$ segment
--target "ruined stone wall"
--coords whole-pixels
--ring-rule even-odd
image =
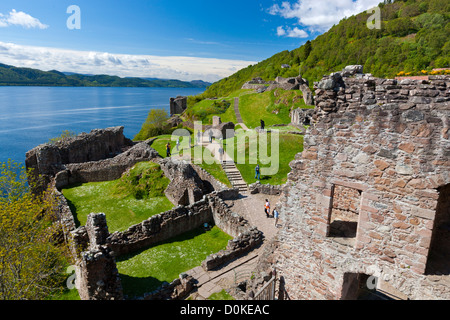
[[[76,258],[77,268],[76,280],[80,297],[83,300],[123,300],[123,291],[113,252],[106,244],[106,239],[109,234],[106,222],[106,218],[104,214],[89,214],[86,226],[79,229],[73,232],[74,243],[76,244],[77,250],[82,252]]]
[[[107,240],[107,244],[118,256],[135,252],[155,244],[172,238],[200,227],[205,223],[213,223],[211,212],[207,200],[201,200],[192,205],[185,207],[181,206],[171,210],[152,217],[137,225],[131,227],[127,230],[123,232],[116,232],[110,235]]]
[[[64,165],[64,169],[57,173],[55,177],[55,187],[60,190],[65,187],[75,184],[80,183],[96,182],[111,181],[119,179],[125,171],[131,168],[139,162],[156,160],[160,158],[158,153],[153,149],[149,145],[147,142],[141,142],[130,148],[126,151],[112,158],[107,159],[82,163],[72,163]]]
[[[263,233],[256,228],[251,226],[246,219],[230,210],[223,200],[225,198],[221,196],[208,197],[208,198],[214,223],[222,230],[233,237],[235,238],[229,241],[226,249],[208,256],[202,263],[202,267],[206,270],[211,270],[227,262],[236,258],[241,255],[250,251],[261,244],[264,238]],[[235,193],[235,200],[238,196],[238,189],[232,189]]]
[[[238,215],[233,213],[227,208],[222,199],[225,198],[237,198],[238,194],[238,189],[229,189],[207,195],[201,200],[189,206],[180,206],[176,208],[152,217],[137,225],[131,227],[127,230],[122,232],[116,232],[110,235],[106,241],[109,247],[118,255],[128,254],[142,249],[177,236],[200,227],[205,223],[217,225],[220,229],[234,237],[236,237],[241,233],[249,230],[248,222]]]
[[[256,194],[277,195],[281,195],[285,187],[284,185],[280,186],[276,186],[268,184],[261,184],[259,181],[255,183],[250,185],[249,186],[249,190],[251,194]]]
[[[302,155],[292,162],[286,190],[281,201],[281,215],[284,219],[284,226],[277,237],[280,244],[271,257],[273,264],[286,281],[286,290],[292,299],[341,299],[348,284],[344,281],[356,274],[376,276],[400,296],[416,299],[449,299],[448,273],[430,275],[426,274],[432,236],[443,239],[444,235],[437,235],[435,218],[438,212],[448,211],[448,200],[444,200],[450,181],[450,78],[446,76],[430,77],[430,81],[395,80],[379,79],[366,75],[344,77],[340,74],[333,74],[316,85],[316,99],[317,123],[308,130]],[[345,209],[357,217],[355,234],[337,237],[330,233],[332,213],[337,208]],[[341,217],[340,224],[349,227]]]
[[[183,97],[179,96],[175,98],[170,98],[170,115],[172,116],[178,114],[182,114],[187,108],[187,97]]]
[[[123,133],[124,127],[113,127],[115,128],[100,129],[92,130],[89,134],[83,133],[75,137],[64,139],[53,144],[43,144],[27,152],[25,163],[27,169],[33,169],[32,173],[35,177],[42,176],[42,184],[40,188],[45,189],[58,172],[66,169],[64,165],[74,163],[83,163],[111,158],[121,153],[126,149],[133,145],[132,141],[126,138]]]
[[[249,225],[248,221],[230,210],[222,199],[236,199],[239,193],[238,189],[228,189],[205,196],[204,199],[188,207],[179,207],[151,218],[122,232],[109,233],[107,226],[105,214],[89,214],[87,225],[71,231],[72,249],[77,262],[77,280],[80,296],[83,300],[108,300],[123,299],[123,292],[115,261],[116,257],[136,252],[200,227],[205,223],[214,224],[235,237],[233,240],[229,241],[227,248],[215,254],[208,256],[202,264],[205,270],[210,270],[235,258],[253,249],[261,244],[263,240],[263,233]],[[195,280],[182,274],[179,278],[153,292],[148,293],[141,297],[145,300],[155,300],[177,299],[184,298],[195,286]]]
[[[250,81],[246,82],[242,87],[242,89],[250,89],[258,91],[260,93],[277,89],[290,90],[301,90],[303,95],[304,100],[306,105],[313,105],[314,101],[312,92],[310,88],[307,80],[302,78],[301,76],[286,78],[278,77],[273,81],[265,81],[261,78],[255,78]]]

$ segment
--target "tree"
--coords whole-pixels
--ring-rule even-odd
[[[0,163],[0,300],[39,300],[47,298],[50,294],[61,288],[63,269],[67,264],[67,259],[65,247],[56,245],[54,241],[55,235],[58,231],[58,225],[52,221],[54,207],[50,197],[37,197],[31,193],[27,181],[27,176],[23,167],[12,161],[6,163]]]
[[[167,121],[169,118],[167,111],[160,109],[152,109],[149,113],[147,118],[140,131],[135,137],[134,140],[138,141],[142,141],[147,139],[153,137],[167,133],[168,128]]]

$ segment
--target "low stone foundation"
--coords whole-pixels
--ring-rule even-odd
[[[275,186],[268,184],[262,184],[259,182],[255,182],[257,183],[252,184],[249,186],[249,190],[251,194],[256,194],[261,193],[259,194],[274,195],[281,195],[285,186]]]

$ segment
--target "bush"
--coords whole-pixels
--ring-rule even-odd
[[[63,279],[63,272],[68,261],[64,245],[55,246],[55,236],[61,231],[56,224],[52,223],[53,211],[56,204],[52,202],[52,197],[36,196],[30,192],[24,167],[11,161],[7,163],[0,163],[0,300],[39,300],[47,298],[50,294],[60,290]]]
[[[160,197],[165,196],[164,192],[170,181],[165,176],[159,165],[151,162],[144,162],[136,165],[119,179],[115,187],[115,193],[122,196],[128,195],[138,200]]]
[[[66,140],[77,136],[77,134],[73,132],[68,130],[64,130],[61,135],[55,138],[49,140],[49,143],[52,144],[56,144],[57,142]]]
[[[161,109],[154,109],[149,112],[148,116],[141,129],[139,133],[135,136],[134,141],[143,141],[153,137],[165,134],[170,133],[171,129],[167,122],[169,118],[168,114],[165,110]]]

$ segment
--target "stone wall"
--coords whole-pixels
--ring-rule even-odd
[[[123,291],[113,252],[106,244],[106,239],[109,234],[106,222],[106,218],[104,214],[89,214],[86,226],[73,233],[74,241],[77,245],[77,250],[83,250],[78,256],[76,260],[77,266],[77,282],[79,295],[82,300],[123,300]]]
[[[285,90],[301,90],[303,95],[304,100],[306,105],[313,105],[314,101],[312,92],[309,87],[308,81],[300,76],[288,78],[278,77],[273,81],[265,81],[261,78],[255,78],[250,81],[246,82],[242,87],[242,89],[250,89],[258,91],[260,93],[277,89],[279,88]]]
[[[179,96],[175,98],[170,98],[170,114],[171,116],[179,114],[182,114],[187,108],[187,97],[183,97]]]
[[[234,237],[234,239],[229,241],[226,249],[211,255],[201,264],[203,268],[208,271],[213,269],[250,251],[261,244],[264,239],[262,232],[256,228],[251,226],[248,221],[241,216],[233,212],[228,207],[223,200],[223,197],[219,197],[209,197],[209,205],[211,209],[214,222],[221,230]],[[236,199],[238,195],[238,189],[234,189],[236,192]]]
[[[133,142],[126,138],[123,133],[124,127],[113,127],[115,128],[100,129],[92,130],[89,134],[83,133],[75,137],[64,139],[53,144],[43,144],[27,152],[25,163],[27,169],[33,169],[32,174],[37,178],[40,174],[43,179],[41,188],[46,188],[57,173],[66,169],[64,165],[74,163],[83,163],[102,160],[114,157],[133,145]]]
[[[123,292],[115,261],[116,257],[136,252],[200,227],[205,223],[214,224],[234,237],[229,243],[226,249],[208,257],[201,265],[208,271],[234,259],[260,245],[263,240],[263,233],[249,225],[248,221],[230,210],[222,199],[236,199],[239,194],[238,189],[228,189],[207,195],[200,201],[187,207],[179,207],[151,218],[122,232],[117,232],[110,234],[107,227],[105,214],[90,214],[86,225],[71,232],[72,244],[72,249],[77,262],[77,280],[80,296],[83,300],[110,300],[123,299]],[[195,288],[195,280],[182,274],[170,284],[165,284],[160,288],[141,297],[145,300],[155,300],[178,299],[183,298]]]
[[[290,164],[292,170],[288,177],[287,187],[280,202],[284,226],[277,239],[280,244],[271,257],[272,264],[284,278],[286,290],[292,299],[342,299],[349,297],[347,289],[353,286],[355,280],[374,275],[379,279],[379,287],[387,288],[397,296],[413,299],[450,299],[450,288],[446,282],[449,275],[449,260],[445,261],[440,273],[428,274],[426,270],[433,256],[432,241],[439,247],[448,239],[448,186],[450,182],[450,78],[446,76],[431,76],[429,81],[379,79],[356,71],[347,76],[343,73],[333,74],[316,84],[317,123],[310,127],[304,141],[304,152]],[[332,213],[339,208],[352,214],[356,230],[355,234],[334,236],[331,230]]]
[[[187,207],[180,206],[174,209],[152,217],[137,225],[131,227],[127,230],[122,232],[116,232],[110,235],[107,240],[108,245],[118,256],[135,252],[155,244],[172,238],[200,227],[205,223],[213,223],[211,212],[207,200],[201,200]]]
[[[268,184],[261,184],[259,181],[255,183],[250,185],[249,186],[249,190],[251,194],[256,194],[277,195],[281,195],[285,186],[275,186]]]
[[[58,172],[55,177],[55,187],[60,190],[72,184],[94,182],[111,181],[119,179],[125,171],[131,168],[139,162],[155,160],[160,158],[159,154],[146,142],[141,142],[130,148],[126,151],[112,158],[96,161],[81,163],[72,163],[64,165],[64,169]]]
[[[311,125],[312,121],[314,117],[315,111],[314,109],[304,109],[298,108],[290,111],[291,123],[293,125],[303,128],[304,125]]]

